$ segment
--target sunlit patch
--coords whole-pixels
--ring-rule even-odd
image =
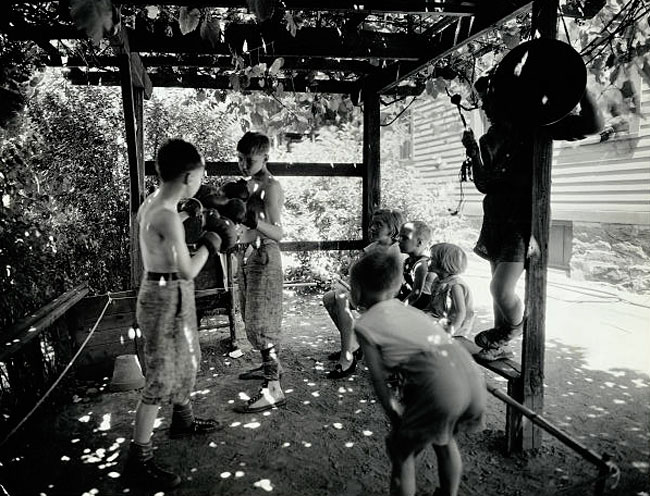
[[[240,478],[244,476],[246,474],[242,471],[236,471],[234,475],[236,479],[237,478]]]
[[[73,444],[75,444],[79,442],[80,440],[79,438],[75,438],[70,441]]]
[[[332,425],[335,429],[339,429],[339,430],[343,428],[343,425],[340,423],[333,423]]]
[[[78,420],[83,423],[86,423],[90,421],[90,415],[85,415],[81,417]]]
[[[310,403],[310,401],[308,400],[306,400],[304,401],[303,402],[304,405],[309,405]]]
[[[267,411],[265,413],[264,411],[262,415],[265,416],[270,416],[271,414],[271,412]]]
[[[108,477],[115,479],[120,477],[121,474],[117,472],[110,472],[106,475],[108,475]]]
[[[162,276],[161,277],[158,284],[161,287],[163,287],[167,285],[167,283],[166,279]]]
[[[339,393],[346,393],[346,389],[343,387],[339,387],[338,392]]]
[[[70,458],[68,456],[64,455],[59,459],[62,461],[70,461]]]
[[[238,395],[239,399],[245,401],[247,401],[251,398],[244,392],[240,392]]]
[[[273,489],[273,487],[270,480],[268,479],[263,479],[254,483],[254,487],[258,487],[270,493]]]
[[[231,422],[230,427],[237,427],[241,425],[241,422],[236,421],[232,423]]]
[[[302,443],[304,447],[308,448],[312,446],[312,444],[308,442],[304,442],[304,440]]]
[[[362,410],[360,409],[358,409],[353,413],[358,414],[362,412]]]
[[[290,443],[288,442],[286,442],[282,444],[282,447],[285,448],[290,446]]]
[[[372,436],[373,434],[373,432],[371,431],[365,430],[362,432],[364,436]]]
[[[293,391],[293,389],[287,389],[283,392],[285,392],[285,394],[292,393]]]
[[[243,425],[244,428],[253,429],[259,428],[262,425],[258,422],[251,422]]]
[[[228,402],[228,404],[232,404],[236,401],[234,400],[228,400],[227,404]]]
[[[648,384],[644,381],[641,379],[633,379],[631,382],[638,388],[643,388],[648,387]]]
[[[216,448],[218,446],[215,442],[211,441],[208,446],[211,448]]]
[[[345,445],[346,448],[352,448],[354,445],[354,443],[352,442],[346,442]]]
[[[158,428],[162,425],[163,419],[162,420],[159,416],[155,421],[154,424],[154,428]]]
[[[363,399],[358,402],[362,403],[366,403],[368,401],[364,399]]]
[[[229,472],[222,472],[220,475],[221,478],[224,479],[230,478],[232,474]]]
[[[100,431],[105,431],[110,430],[111,426],[111,415],[112,414],[108,413],[102,416],[102,421],[99,426],[98,429]]]
[[[632,464],[631,462],[632,467],[642,472],[647,472],[650,465],[648,462],[642,461],[632,461]]]
[[[542,100],[542,105],[546,105],[547,104],[549,99],[548,98],[546,95],[543,95]]]

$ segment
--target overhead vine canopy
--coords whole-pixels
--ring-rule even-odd
[[[365,87],[383,93],[419,94],[424,88],[424,79],[412,77],[456,48],[480,35],[487,29],[529,8],[530,2],[518,0],[377,0],[367,4],[348,0],[169,0],[153,3],[142,0],[86,0],[32,1],[6,0],[2,5],[0,28],[13,39],[33,41],[46,51],[49,65],[70,67],[69,78],[79,84],[119,84],[118,55],[125,49],[138,54],[152,85],[264,91],[278,95],[285,91],[301,91],[350,94],[355,101]]]

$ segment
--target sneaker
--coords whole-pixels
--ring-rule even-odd
[[[195,418],[191,424],[187,426],[180,426],[177,424],[172,423],[169,430],[169,434],[170,438],[180,438],[186,436],[206,434],[221,429],[225,426],[218,421],[213,419],[205,419]]]
[[[502,346],[494,348],[487,348],[482,350],[475,356],[479,359],[487,362],[514,357],[514,353],[509,347],[505,346]]]
[[[129,458],[126,464],[124,474],[127,481],[139,486],[150,488],[165,489],[171,489],[176,487],[181,483],[181,479],[178,475],[164,469],[155,464],[152,458],[146,461],[139,461],[134,458]]]
[[[237,348],[227,353],[227,356],[233,359],[237,359],[243,357],[244,355],[243,351],[239,348]]]
[[[266,411],[287,404],[283,392],[280,397],[276,398],[272,396],[268,387],[262,387],[256,395],[249,399],[245,405],[235,407],[235,411],[239,413],[254,413]]]

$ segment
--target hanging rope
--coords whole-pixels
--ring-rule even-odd
[[[43,396],[27,414],[9,433],[0,444],[0,448],[12,437],[43,403],[60,382],[79,356],[99,325],[113,299],[109,292],[107,302],[94,325],[86,338],[70,361],[59,376]]]

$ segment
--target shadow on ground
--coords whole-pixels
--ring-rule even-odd
[[[237,380],[237,373],[256,365],[257,355],[250,353],[238,361],[224,358],[224,333],[202,334],[203,364],[194,398],[196,414],[220,418],[226,425],[224,430],[201,438],[170,440],[166,434],[172,409],[162,408],[154,438],[157,460],[182,474],[184,483],[169,495],[250,495],[275,494],[283,496],[337,495],[346,496],[388,494],[389,463],[383,447],[388,425],[380,406],[375,402],[367,371],[363,366],[349,380],[331,381],[324,376],[332,364],[325,356],[337,347],[333,328],[317,296],[298,296],[288,292],[285,296],[284,386],[289,400],[286,408],[255,415],[238,415],[231,410],[244,394],[252,395],[259,384]],[[58,411],[42,411],[37,419],[29,423],[2,453],[1,481],[10,495],[157,494],[126,486],[120,473],[131,433],[137,391],[104,394],[64,406]],[[598,453],[610,453],[623,472],[618,487],[604,494],[632,496],[648,494],[648,377],[629,370],[608,371],[586,370],[581,349],[549,340],[546,357],[546,418]],[[504,405],[491,396],[485,431],[459,437],[465,465],[460,495],[503,496],[580,495],[593,494],[597,469],[546,434],[543,447],[535,453],[512,456],[504,455]],[[418,460],[418,495],[432,494],[437,482],[434,453],[428,449]]]

